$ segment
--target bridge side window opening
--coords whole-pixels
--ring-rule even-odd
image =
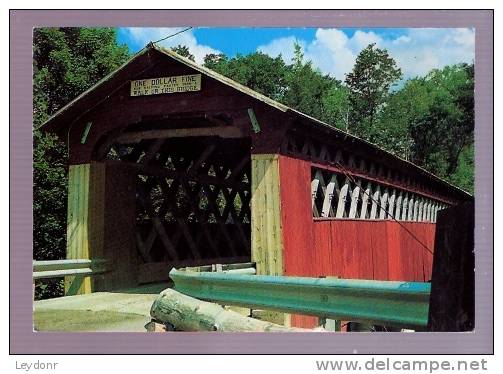
[[[421,194],[385,184],[380,183],[340,172],[336,172],[313,167],[311,181],[312,212],[314,219],[351,219],[374,220],[391,220],[425,222],[435,223],[438,211],[448,206],[446,203]]]

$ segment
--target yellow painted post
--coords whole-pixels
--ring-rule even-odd
[[[252,185],[251,214],[251,257],[252,261],[256,262],[257,274],[266,275],[283,275],[283,248],[281,226],[280,203],[279,176],[279,163],[277,154],[251,155],[252,173],[251,181]]]
[[[80,165],[70,165],[68,179],[68,203],[67,226],[67,249],[66,254],[67,259],[90,259],[88,235],[89,203],[89,186],[90,164],[82,164]],[[72,295],[92,292],[92,286],[90,277],[85,277],[74,276],[70,277],[65,277],[65,295]]]
[[[69,166],[68,188],[67,231],[67,240],[66,259],[106,259],[103,246],[105,239],[104,223],[105,205],[105,163],[92,162],[87,164],[73,165]],[[99,275],[94,278],[73,276],[65,278],[65,294],[70,295],[90,293],[95,290],[97,283],[99,288],[103,288],[105,276]]]
[[[251,260],[256,263],[256,270],[258,275],[284,275],[282,230],[281,223],[280,179],[279,172],[279,160],[277,154],[251,154],[251,190],[252,194],[251,205]],[[287,327],[291,327],[291,315],[279,312],[268,312],[261,317],[267,320],[282,324]]]

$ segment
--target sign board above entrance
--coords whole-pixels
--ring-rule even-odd
[[[131,81],[131,90],[130,92],[131,96],[138,96],[162,94],[187,92],[194,91],[201,91],[201,74],[193,74],[191,75],[185,75],[168,77],[152,78]]]

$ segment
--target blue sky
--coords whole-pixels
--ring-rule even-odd
[[[296,40],[302,47],[306,60],[311,60],[315,66],[325,73],[342,80],[351,69],[358,53],[370,43],[375,43],[382,48],[386,48],[401,68],[406,78],[425,74],[432,69],[455,63],[473,61],[475,50],[475,30],[466,28],[431,28],[427,29],[401,28],[231,28],[205,28],[201,27],[192,29],[160,43],[168,48],[180,44],[187,45],[198,62],[202,63],[204,56],[209,53],[223,53],[230,57],[240,54],[247,54],[260,51],[274,57],[281,55],[288,64],[293,56],[293,45]],[[172,28],[118,28],[118,42],[127,44],[133,53],[142,48],[150,41],[155,41],[184,29],[184,27]]]

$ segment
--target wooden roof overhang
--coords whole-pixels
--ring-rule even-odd
[[[102,157],[112,141],[134,142],[170,131],[179,131],[181,137],[185,128],[196,129],[207,136],[250,137],[252,153],[280,153],[294,157],[309,160],[315,165],[350,173],[393,186],[405,186],[427,194],[441,196],[452,203],[472,199],[471,195],[423,169],[372,144],[273,100],[234,81],[163,48],[150,44],[121,67],[100,81],[57,112],[41,126],[42,130],[58,134],[69,145],[70,163],[77,164]],[[130,84],[131,80],[199,73],[204,77],[201,91],[172,94],[130,97]],[[356,166],[348,163],[348,154],[353,155],[352,160],[358,160]],[[251,116],[255,116],[260,128],[253,127]],[[375,163],[376,171],[371,173],[369,161]],[[87,138],[83,142],[83,133]]]

